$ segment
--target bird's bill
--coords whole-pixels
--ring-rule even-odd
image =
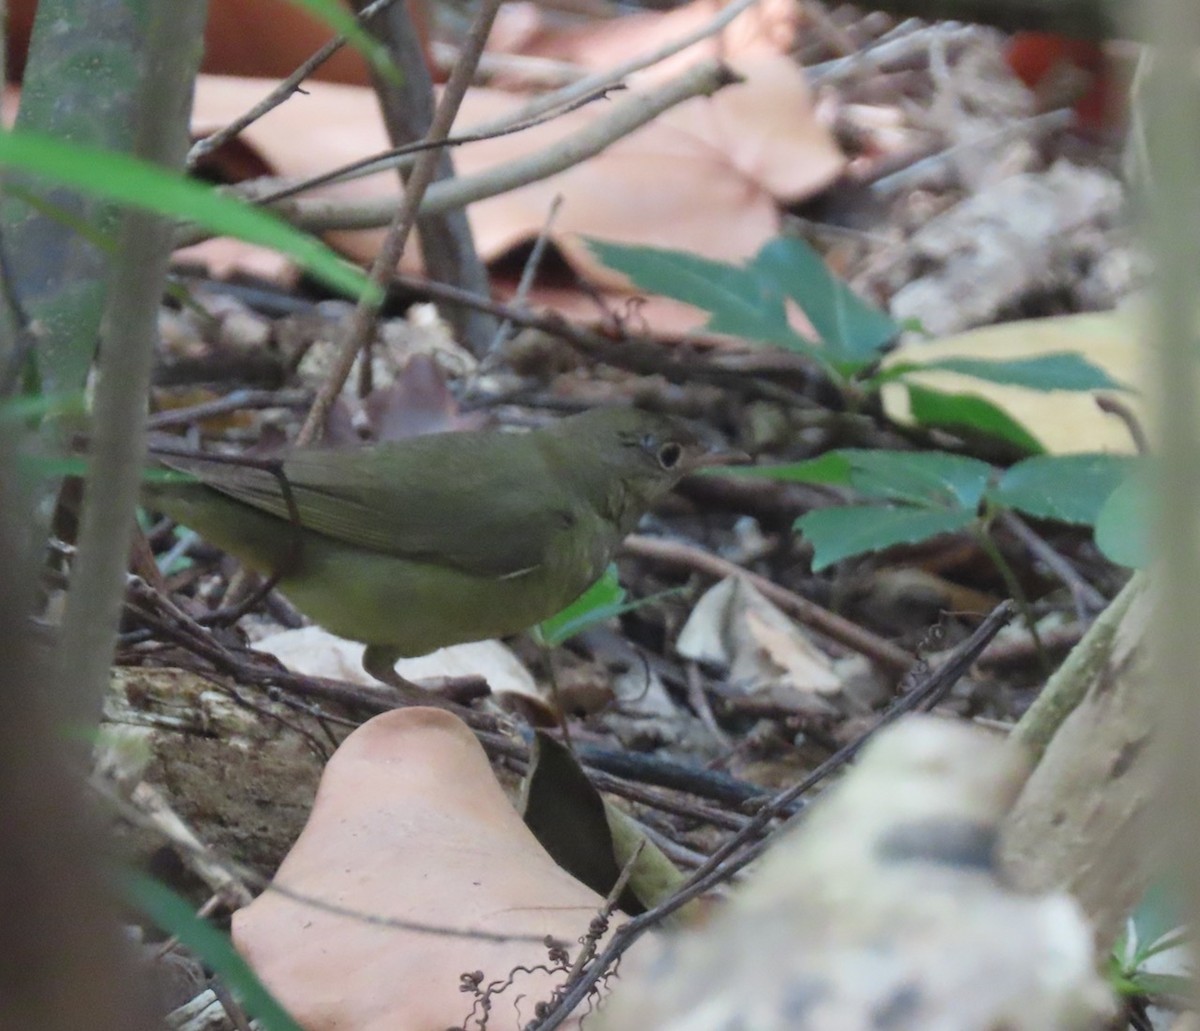
[[[690,465],[692,469],[754,463],[754,459],[749,453],[736,449],[726,449],[713,449],[695,457]]]

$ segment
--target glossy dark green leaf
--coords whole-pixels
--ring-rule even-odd
[[[843,452],[849,456],[852,467],[850,481],[852,486],[867,496],[932,508],[962,508],[974,513],[995,470],[987,463],[967,456],[935,451],[903,452],[880,450],[856,450]]]
[[[883,311],[859,297],[846,283],[834,276],[819,254],[805,240],[787,235],[768,242],[750,263],[749,270],[774,283],[777,291],[796,302],[816,330],[830,359],[848,372],[874,362],[883,347],[899,336],[900,326]]]
[[[227,985],[235,992],[248,1013],[258,1019],[265,1031],[302,1031],[299,1025],[273,997],[242,958],[234,949],[228,937],[195,915],[193,908],[186,900],[159,882],[141,873],[127,872],[118,876],[118,883],[126,900],[163,930],[176,937],[222,977]]]
[[[884,549],[893,545],[917,543],[941,534],[966,529],[975,519],[974,513],[965,509],[937,510],[900,506],[873,505],[867,506],[826,508],[809,512],[796,521],[796,527],[814,547],[813,572],[818,571],[847,558]]]
[[[1036,517],[1086,525],[1094,524],[1105,503],[1130,472],[1136,460],[1128,456],[1099,453],[1066,455],[1040,455],[1021,461],[1008,469],[988,494],[991,501]]]
[[[639,289],[685,302],[711,314],[705,328],[711,331],[770,344],[800,353],[818,362],[825,361],[818,347],[802,338],[789,324],[782,293],[773,281],[753,270],[704,258],[688,253],[666,249],[625,245],[589,238],[586,244],[602,263],[628,276]]]
[[[904,383],[909,395],[911,416],[918,425],[954,431],[964,435],[977,434],[1004,441],[1028,453],[1037,454],[1045,451],[1039,441],[1005,411],[990,401],[976,395],[947,393],[911,383]]]
[[[867,497],[929,508],[964,508],[975,512],[994,470],[988,463],[962,455],[931,451],[924,452],[857,449],[838,449],[801,463],[728,469],[726,474],[787,481],[851,487]]]

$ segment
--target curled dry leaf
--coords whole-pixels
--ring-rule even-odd
[[[402,677],[415,681],[444,677],[483,676],[493,691],[535,692],[536,688],[532,676],[509,649],[499,641],[490,640],[451,646],[422,657],[398,660],[396,668]],[[361,667],[362,644],[339,638],[316,626],[274,634],[256,643],[255,649],[275,656],[290,670],[304,675],[326,677],[371,686],[379,686]]]
[[[508,977],[516,968],[546,963],[545,935],[573,945],[603,901],[555,865],[521,821],[494,778],[483,751],[465,724],[441,710],[414,708],[379,715],[351,734],[327,765],[308,825],[275,876],[278,887],[376,918],[532,939],[499,941],[385,925],[330,912],[270,889],[233,917],[234,942],[266,984],[307,1031],[430,1031],[464,1024],[473,1000],[460,990],[460,975],[479,970],[487,982]],[[494,1000],[486,1026],[492,1031],[515,1031],[532,1018],[534,1001],[548,997],[554,980],[542,972],[516,974],[514,984]]]
[[[817,648],[792,620],[743,577],[729,577],[706,592],[697,603],[679,636],[675,649],[685,658],[716,665],[728,670],[730,682],[749,692],[782,688],[825,695],[839,691],[841,684],[829,658]]]

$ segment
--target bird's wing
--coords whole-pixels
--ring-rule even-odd
[[[473,434],[470,447],[441,434],[355,450],[306,450],[289,455],[282,465],[303,527],[359,548],[450,567],[481,576],[512,577],[540,566],[557,535],[569,530],[579,518],[578,506],[536,448],[514,448],[498,434]],[[171,464],[184,468],[218,491],[283,519],[290,518],[279,478],[263,468],[171,460]]]

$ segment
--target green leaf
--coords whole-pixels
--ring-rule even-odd
[[[711,331],[768,343],[801,353],[817,361],[823,360],[816,347],[802,338],[789,324],[783,298],[776,284],[750,270],[674,250],[618,244],[587,237],[586,245],[603,264],[625,274],[641,290],[670,297],[709,312],[711,316],[705,328]]]
[[[86,399],[82,390],[68,393],[25,395],[0,400],[0,425],[9,424],[16,424],[66,415],[81,415],[86,413]]]
[[[225,935],[194,914],[192,906],[183,898],[157,881],[140,873],[124,872],[118,876],[118,883],[125,899],[163,930],[173,935],[194,952],[235,991],[248,1013],[259,1020],[266,1031],[303,1031],[298,1024],[265,988]]]
[[[270,247],[289,256],[333,288],[353,296],[372,289],[366,276],[315,238],[296,229],[274,215],[220,193],[215,189],[124,154],[72,143],[41,134],[0,130],[0,166],[16,167],[87,193],[164,215],[194,222],[210,231]]]
[[[976,395],[947,393],[911,383],[904,383],[908,392],[912,417],[919,425],[963,432],[975,432],[1004,441],[1028,452],[1039,454],[1045,451],[1039,441],[1005,411],[990,401]]]
[[[894,506],[860,506],[819,509],[808,513],[797,520],[796,527],[812,543],[814,550],[812,569],[816,572],[844,559],[903,543],[915,543],[942,534],[964,529],[975,520],[974,512],[963,509],[944,511]]]
[[[575,635],[593,625],[621,614],[625,609],[626,592],[620,584],[615,565],[610,565],[603,576],[568,607],[556,615],[542,622],[536,629],[543,642],[550,647],[556,647]]]
[[[1039,518],[1052,519],[1069,523],[1089,525],[1095,522],[1104,504],[1129,473],[1136,459],[1127,456],[1099,453],[1066,455],[1040,455],[1022,461],[1009,468],[989,494],[989,500]]]
[[[393,83],[399,85],[404,83],[403,71],[393,62],[387,49],[382,43],[361,27],[357,19],[342,7],[338,0],[289,0],[295,5],[305,9],[324,22],[335,32],[342,36],[365,56],[377,72]]]
[[[775,284],[776,291],[796,302],[812,323],[831,359],[845,372],[856,371],[877,359],[881,350],[900,334],[900,326],[883,311],[860,298],[842,281],[834,276],[819,254],[805,241],[797,237],[785,236],[769,241],[750,262],[748,269]]]
[[[936,451],[906,452],[879,450],[851,450],[842,453],[848,455],[852,466],[851,485],[867,496],[929,508],[964,508],[974,513],[994,471],[988,463],[965,456]]]
[[[89,463],[84,455],[19,454],[16,459],[16,468],[24,476],[34,479],[61,479],[67,477],[86,477]],[[158,484],[172,484],[197,482],[193,474],[171,469],[150,467],[142,470],[141,478],[143,483]]]
[[[816,484],[849,486],[853,468],[848,456],[852,452],[847,449],[829,451],[815,458],[801,462],[775,465],[741,466],[726,466],[715,470],[716,474],[727,476],[768,479],[783,482],[796,482]]]
[[[1186,1000],[1191,997],[1193,981],[1190,977],[1177,974],[1138,971],[1133,975],[1132,980],[1137,989],[1137,993],[1153,997],[1172,997]]]
[[[1137,943],[1136,955],[1142,960],[1160,950],[1155,947],[1181,928],[1186,908],[1178,890],[1173,890],[1168,884],[1160,880],[1151,882],[1130,918],[1136,933]]]
[[[994,470],[988,463],[965,456],[936,451],[920,452],[856,449],[838,449],[802,463],[727,469],[725,474],[839,486],[850,486],[870,498],[904,503],[924,508],[963,508],[975,512]]]
[[[1150,523],[1150,496],[1143,475],[1132,475],[1118,486],[1102,506],[1095,520],[1095,543],[1100,550],[1111,562],[1134,568],[1144,568],[1149,562],[1150,553],[1148,534]]]
[[[1048,391],[1054,390],[1083,391],[1106,389],[1128,389],[1080,355],[1069,352],[1059,352],[1029,358],[1006,360],[977,359],[957,357],[938,359],[923,363],[891,367],[888,372],[941,370],[963,374],[999,384],[1019,386],[1035,390]]]

